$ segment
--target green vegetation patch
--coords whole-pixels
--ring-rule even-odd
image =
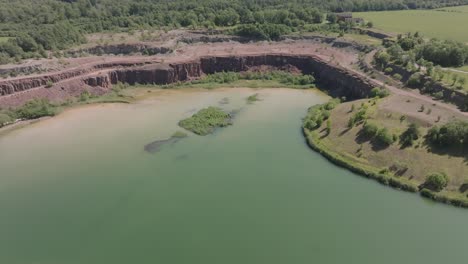
[[[199,111],[191,117],[180,121],[179,126],[196,134],[201,135],[207,135],[213,133],[216,128],[224,127],[232,125],[231,119],[231,115],[225,112],[221,109],[216,107],[209,107]]]

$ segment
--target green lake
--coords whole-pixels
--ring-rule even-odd
[[[468,210],[434,203],[417,195],[391,189],[335,166],[307,147],[300,130],[301,120],[309,106],[328,101],[327,96],[312,90],[262,89],[263,90],[234,89],[165,91],[134,104],[116,104],[94,105],[68,110],[60,115],[8,133],[0,137],[0,263],[11,264],[190,264],[252,264],[369,263],[373,264],[416,263],[466,263],[468,259]],[[192,135],[173,144],[164,145],[157,153],[145,152],[144,145],[168,138],[179,129],[177,122],[208,106],[217,106],[237,112],[233,125],[205,137]],[[260,101],[247,105],[246,97],[259,93]]]

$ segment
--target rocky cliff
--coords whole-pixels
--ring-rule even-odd
[[[305,74],[313,74],[324,89],[329,90],[334,96],[344,96],[349,99],[362,98],[367,96],[372,88],[378,86],[365,78],[337,65],[332,64],[321,59],[315,56],[303,56],[279,54],[268,54],[270,55],[225,57],[204,57],[200,59],[202,71],[206,74],[223,71],[244,71],[253,66],[267,65],[277,67],[282,67],[287,65],[291,65],[299,69]]]
[[[99,88],[99,93],[119,82],[133,84],[167,84],[186,81],[197,78],[203,75],[224,71],[246,71],[250,68],[264,65],[279,69],[290,66],[294,66],[305,74],[313,74],[323,88],[329,90],[330,94],[351,99],[366,97],[376,84],[362,76],[352,72],[334,63],[325,61],[319,57],[310,55],[262,54],[263,55],[213,56],[201,57],[197,59],[175,63],[142,62],[137,64],[120,62],[95,65],[92,67],[75,69],[41,76],[15,79],[7,81],[0,81],[0,95],[12,94],[34,88],[45,89],[46,85],[53,83],[50,92],[58,87],[63,94],[73,83],[73,91],[83,90],[87,87]],[[23,94],[14,95],[20,104],[25,100],[20,100]],[[51,92],[43,94],[50,97]]]

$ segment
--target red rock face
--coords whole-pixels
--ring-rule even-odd
[[[146,65],[144,61],[138,65],[134,63],[112,63],[96,65],[89,68],[76,69],[35,77],[20,78],[7,81],[0,81],[0,95],[12,94],[34,88],[43,89],[49,80],[54,83],[52,91],[58,86],[64,91],[69,91],[68,86],[73,86],[73,92],[78,87],[82,90],[95,87],[101,93],[115,84],[119,82],[133,84],[167,84],[186,81],[198,78],[204,74],[209,74],[224,71],[233,71],[238,72],[247,70],[251,67],[268,66],[272,68],[282,68],[292,66],[306,74],[313,74],[321,86],[330,91],[331,95],[342,96],[351,99],[366,97],[375,84],[360,75],[351,72],[339,66],[327,62],[316,56],[302,55],[270,54],[263,55],[233,56],[204,57],[194,60],[170,64],[164,63],[151,63]],[[36,91],[36,95],[44,94],[50,97],[49,93],[40,93]],[[14,97],[22,97],[24,93],[19,93]],[[0,96],[0,105],[2,105],[2,96]]]

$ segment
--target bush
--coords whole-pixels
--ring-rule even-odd
[[[393,78],[399,81],[402,79],[402,75],[397,73],[396,72],[393,76]]]
[[[417,88],[421,87],[421,77],[420,73],[415,73],[411,75],[407,82],[408,87]]]
[[[53,86],[53,82],[50,80],[48,80],[45,86],[47,88],[49,88]]]
[[[383,128],[379,130],[378,131],[375,138],[377,141],[378,142],[382,144],[387,146],[392,144],[394,141],[393,136],[389,133],[387,128]]]
[[[425,187],[434,191],[440,191],[447,186],[448,182],[448,178],[446,174],[444,173],[432,173],[426,177],[425,184],[424,182]]]
[[[48,102],[50,101],[43,99],[37,99],[30,101],[17,110],[16,111],[17,116],[22,119],[32,119],[39,118],[45,116],[54,116],[56,113],[55,109],[53,105]]]
[[[409,146],[413,145],[413,142],[419,138],[420,134],[419,128],[416,124],[412,123],[408,126],[407,130],[400,135],[400,144],[403,146]]]
[[[330,116],[330,110],[334,109],[339,103],[339,99],[333,99],[331,100],[325,104],[321,105],[316,105],[309,108],[308,113],[303,123],[304,123],[304,127],[309,130],[314,130],[321,126],[323,123],[323,121],[328,120]],[[328,131],[328,126],[331,126],[331,123],[327,122],[327,129]]]
[[[390,94],[388,90],[384,88],[374,87],[376,88],[371,89],[370,94],[371,97],[374,97],[383,98],[389,95]]]
[[[431,128],[428,132],[427,137],[428,141],[439,146],[444,147],[457,147],[461,146],[468,147],[468,122],[459,120],[453,120],[441,126],[435,126]]]
[[[385,68],[384,72],[387,74],[391,74],[393,72],[393,68],[389,67]]]
[[[434,93],[433,96],[435,99],[439,100],[443,99],[444,95],[442,91],[441,91]]]
[[[368,122],[366,122],[363,127],[362,132],[366,137],[372,138],[376,136],[379,130],[378,126],[372,123]]]
[[[350,128],[354,127],[355,124],[358,124],[366,120],[367,118],[367,108],[365,107],[363,107],[351,117],[348,122],[348,127]]]
[[[12,116],[11,116],[5,113],[0,113],[0,127],[2,127],[7,124],[15,120],[14,119]]]
[[[80,102],[84,102],[88,100],[89,100],[90,96],[91,96],[89,92],[87,91],[83,91],[80,95],[79,100]]]

